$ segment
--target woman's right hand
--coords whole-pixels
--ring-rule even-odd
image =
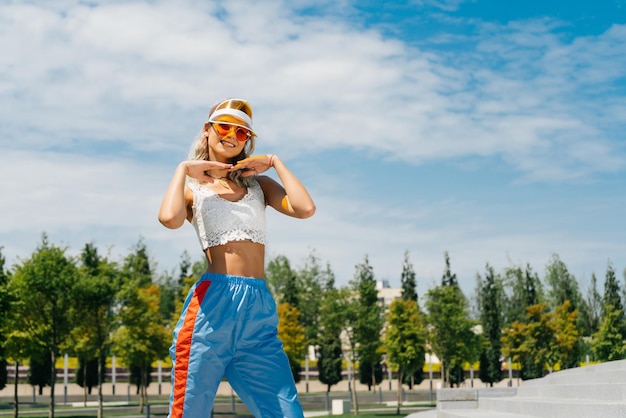
[[[210,181],[211,177],[207,173],[208,171],[215,170],[230,170],[233,166],[232,164],[215,161],[199,160],[188,160],[181,163],[185,168],[185,173],[189,176],[198,180],[205,181]]]
[[[190,206],[193,202],[193,195],[189,189],[185,186],[187,176],[203,181],[207,182],[211,181],[211,177],[206,173],[211,170],[229,170],[233,165],[216,161],[194,160],[188,160],[180,163],[177,167],[173,177],[163,198],[159,212],[158,219],[164,226],[174,229],[183,225],[185,219],[191,220]]]

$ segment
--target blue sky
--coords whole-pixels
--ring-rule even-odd
[[[73,255],[90,241],[114,259],[128,253],[141,237],[161,272],[175,269],[184,249],[197,259],[202,255],[191,225],[170,232],[155,220],[160,200],[175,167],[184,158],[212,103],[226,97],[248,98],[254,109],[259,153],[277,153],[308,187],[319,209],[308,221],[288,219],[268,211],[268,259],[284,254],[299,268],[311,252],[333,269],[340,285],[353,278],[354,266],[368,257],[376,276],[398,286],[404,252],[408,251],[417,275],[420,295],[441,279],[445,250],[464,289],[469,293],[488,262],[499,272],[507,267],[529,264],[542,276],[553,254],[558,254],[584,287],[594,272],[602,281],[609,261],[621,277],[625,263],[626,151],[626,0],[501,2],[496,0],[332,1],[47,1],[0,1],[0,214],[0,245],[10,265],[31,254],[45,231],[55,244],[66,246]]]

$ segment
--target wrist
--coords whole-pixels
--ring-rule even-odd
[[[189,175],[188,165],[186,161],[182,161],[178,166],[176,171],[181,172],[185,175]]]
[[[274,165],[275,154],[267,154],[268,159],[268,165],[269,167],[273,167]]]

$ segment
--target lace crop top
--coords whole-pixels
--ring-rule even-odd
[[[193,212],[192,224],[196,230],[203,250],[213,246],[222,245],[232,241],[249,240],[256,243],[265,244],[266,235],[265,202],[263,190],[255,179],[244,196],[238,201],[232,202],[221,197],[210,189],[194,181],[188,181],[187,185],[193,193],[194,199],[192,208]]]

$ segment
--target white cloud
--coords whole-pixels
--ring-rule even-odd
[[[605,119],[601,111],[581,112],[588,97],[576,95],[580,85],[604,88],[620,74],[612,60],[623,55],[625,29],[617,25],[598,38],[582,38],[568,44],[550,32],[556,24],[546,20],[490,27],[472,51],[456,51],[454,60],[417,50],[371,31],[363,32],[335,18],[297,16],[284,4],[276,2],[251,2],[244,7],[233,5],[158,2],[154,3],[112,3],[93,7],[75,4],[56,11],[32,5],[5,5],[0,9],[5,21],[0,48],[3,58],[4,98],[12,97],[11,110],[6,107],[7,138],[23,137],[20,146],[30,146],[54,129],[56,142],[66,143],[77,140],[123,140],[131,146],[168,146],[173,136],[181,135],[175,120],[191,121],[190,112],[201,118],[212,101],[232,94],[249,97],[257,109],[259,131],[267,133],[267,142],[290,148],[271,128],[279,124],[301,141],[296,144],[303,151],[341,146],[368,147],[412,162],[466,155],[503,155],[521,171],[533,170],[541,159],[542,144],[553,144],[555,137],[568,138],[566,146],[587,141],[591,130],[608,158],[615,144],[609,129],[617,122]],[[569,171],[574,164],[585,174],[605,169],[581,155],[574,159],[563,156],[556,163]],[[542,178],[541,170],[528,176]],[[616,158],[611,166],[624,166]],[[612,100],[610,92],[603,100]]]
[[[400,271],[403,252],[408,248],[427,273],[439,278],[445,249],[467,276],[495,254],[503,260],[505,252],[530,261],[543,260],[553,251],[579,256],[578,247],[596,255],[594,242],[552,230],[537,232],[492,228],[472,202],[454,202],[467,206],[467,213],[452,212],[442,199],[434,203],[410,201],[406,208],[389,210],[388,202],[369,196],[346,196],[332,182],[367,172],[390,171],[395,163],[411,166],[434,161],[491,158],[505,162],[522,180],[551,183],[585,181],[604,173],[620,173],[626,165],[621,137],[626,113],[620,79],[626,66],[626,25],[615,25],[604,34],[570,39],[557,34],[563,22],[548,20],[513,22],[509,25],[481,24],[477,33],[464,37],[463,48],[445,48],[454,38],[443,36],[418,48],[350,22],[350,4],[342,1],[339,11],[298,14],[298,9],[314,7],[318,2],[251,1],[247,2],[106,2],[95,6],[69,1],[0,4],[0,163],[2,173],[18,180],[0,185],[0,194],[17,198],[0,200],[0,235],[9,254],[22,254],[27,245],[18,237],[28,235],[29,243],[44,230],[69,241],[76,250],[92,238],[123,251],[141,235],[154,245],[155,257],[169,267],[184,249],[197,250],[190,228],[168,232],[153,217],[174,164],[183,156],[213,101],[229,96],[248,98],[255,109],[255,124],[264,148],[310,162],[327,173],[311,176],[319,198],[317,215],[308,221],[274,220],[267,254],[286,254],[298,260],[303,248],[314,248],[346,277],[367,252],[384,277]],[[354,150],[382,161],[378,166],[362,168],[354,159],[332,168],[315,156]],[[426,2],[443,10],[457,10],[461,0]],[[413,183],[398,181],[397,191],[412,187]],[[319,7],[333,9],[337,3],[328,1]]]
[[[444,11],[454,11],[458,10],[459,6],[463,3],[471,2],[476,0],[414,0],[416,4],[422,6],[426,5],[427,6],[431,6]]]

